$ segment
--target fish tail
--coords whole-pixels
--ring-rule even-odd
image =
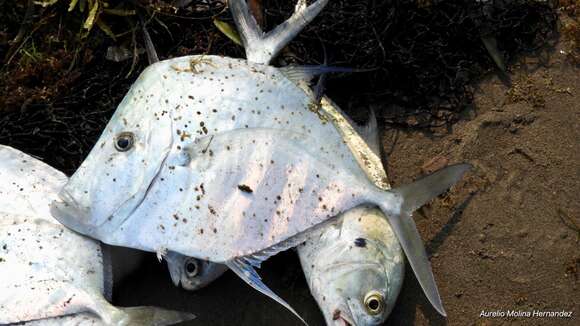
[[[426,251],[422,240],[412,216],[414,211],[448,189],[461,179],[464,173],[472,167],[468,164],[458,164],[447,167],[407,185],[382,193],[385,199],[378,204],[387,218],[402,247],[413,270],[426,296],[433,306],[441,315],[446,316]]]
[[[160,326],[171,325],[191,320],[195,318],[194,314],[170,310],[156,307],[146,306],[142,306],[138,307],[133,307],[121,308],[129,317],[127,325],[143,325]]]

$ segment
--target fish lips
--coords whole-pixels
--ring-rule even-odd
[[[333,323],[332,325],[337,326],[356,326],[356,325],[352,318],[345,313],[344,310],[336,309],[334,312],[332,317]]]

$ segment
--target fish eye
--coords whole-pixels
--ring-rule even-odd
[[[121,132],[117,137],[115,141],[115,147],[118,151],[123,152],[127,151],[132,148],[132,147],[134,143],[134,137],[133,133],[129,132]]]
[[[185,270],[186,273],[188,277],[194,277],[198,275],[199,271],[199,267],[198,262],[196,259],[191,258],[186,261],[184,266]]]
[[[364,302],[365,308],[369,314],[373,315],[377,315],[381,313],[384,309],[384,299],[382,295],[378,292],[376,291],[369,291],[364,298]]]

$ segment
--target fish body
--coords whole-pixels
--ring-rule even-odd
[[[387,210],[397,210],[401,200],[395,194],[380,191],[365,176],[337,131],[321,112],[312,107],[312,98],[276,68],[229,58],[210,56],[190,56],[163,61],[149,66],[138,79],[120,105],[95,147],[61,192],[64,204],[57,204],[55,217],[79,232],[95,237],[106,243],[157,252],[169,250],[197,258],[220,262],[256,253],[306,230],[347,209],[369,201],[379,203]],[[129,151],[119,152],[114,144],[124,135],[131,135],[134,144]],[[75,218],[66,218],[70,211]]]
[[[303,71],[284,70],[243,60],[213,56],[186,56],[159,62],[148,67],[132,86],[87,158],[67,183],[51,206],[51,214],[63,224],[78,232],[110,244],[155,252],[162,256],[171,251],[182,255],[225,264],[251,285],[275,299],[274,294],[267,290],[253,269],[270,256],[302,243],[314,229],[324,227],[330,218],[362,204],[378,206],[390,223],[428,297],[443,312],[422,240],[410,215],[416,209],[451,186],[469,169],[469,165],[458,165],[439,171],[419,182],[386,192],[368,178],[353,150],[334,123],[335,118],[314,101],[312,95],[297,78]]]
[[[391,227],[380,211],[376,207],[364,205],[349,210],[337,218],[337,222],[321,230],[297,248],[305,276],[312,293],[324,315],[327,325],[346,325],[361,326],[380,325],[385,321],[393,308],[401,288],[404,276],[404,254]],[[380,147],[376,118],[373,113],[366,128],[360,128],[360,132],[367,144],[351,141],[354,135],[345,135],[345,140],[353,144],[356,149],[355,153],[367,162],[363,166],[368,175],[378,186],[388,189],[387,177],[379,159]],[[346,117],[341,111],[334,112]]]
[[[356,326],[381,325],[386,319],[393,307],[401,288],[404,275],[404,255],[388,222],[381,216],[382,212],[371,206],[360,206],[350,210],[339,217],[336,224],[327,227],[319,234],[314,236],[298,247],[298,252],[305,276],[312,293],[324,315],[327,325],[351,325]]]
[[[83,314],[76,317],[65,317],[69,319],[91,320],[98,325],[125,325],[132,324],[143,316],[171,317],[172,323],[191,318],[191,315],[165,311],[152,308],[136,308],[128,312],[110,305],[105,298],[111,295],[110,266],[105,261],[103,250],[98,242],[71,231],[53,219],[48,212],[49,204],[67,180],[64,174],[25,154],[9,147],[0,145],[0,276],[0,324],[16,323],[36,320],[36,324],[66,315]]]

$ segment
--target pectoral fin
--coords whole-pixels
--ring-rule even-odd
[[[283,306],[290,311],[295,315],[306,325],[308,325],[300,315],[284,300],[277,295],[263,283],[260,277],[253,267],[252,262],[253,260],[248,261],[242,257],[226,262],[227,266],[250,286],[274,300]]]

